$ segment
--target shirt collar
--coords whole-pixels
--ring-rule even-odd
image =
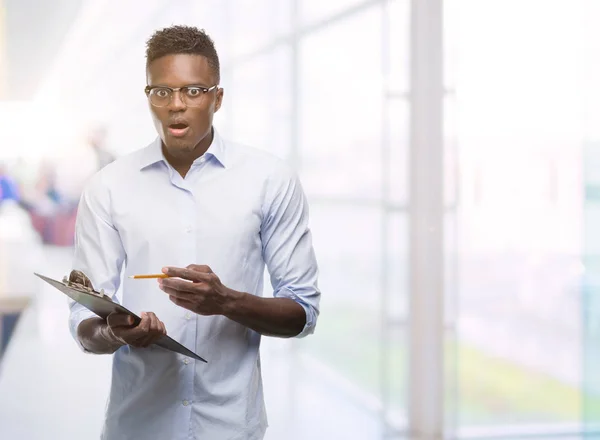
[[[152,143],[145,148],[140,161],[140,170],[148,167],[162,161],[167,162],[162,151],[162,142],[159,136]],[[227,166],[225,142],[218,133],[216,129],[213,128],[213,138],[212,142],[204,156],[209,157],[214,157],[225,169]],[[194,163],[195,165],[201,160],[198,158]]]

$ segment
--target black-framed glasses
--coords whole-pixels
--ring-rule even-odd
[[[202,105],[207,94],[212,91],[217,89],[220,86],[216,85],[210,87],[206,87],[195,85],[190,85],[177,88],[172,88],[164,86],[146,86],[145,92],[153,106],[160,107],[168,106],[171,102],[173,94],[176,92],[180,92],[180,98],[187,106],[194,107],[198,107]]]

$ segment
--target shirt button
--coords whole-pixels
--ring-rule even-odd
[[[182,404],[185,406],[187,406],[191,403],[187,400],[183,400]]]
[[[204,163],[206,160],[206,158],[205,157],[201,157],[199,160],[200,163]]]
[[[186,320],[190,320],[192,317],[192,315],[189,311],[185,316]]]
[[[192,232],[192,228],[193,227],[190,226],[186,227],[185,231],[186,233],[190,233]]]
[[[183,362],[185,363],[183,364],[187,364],[186,365],[190,363],[188,362],[190,362],[188,358],[185,358]]]

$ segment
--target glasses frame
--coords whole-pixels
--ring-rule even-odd
[[[179,92],[185,89],[195,88],[200,89],[203,93],[202,97],[206,96],[210,92],[219,88],[218,84],[208,87],[197,85],[188,85],[176,88],[165,86],[155,85],[157,86],[151,86],[149,85],[145,87],[144,91],[149,100],[150,104],[156,107],[162,108],[170,105],[175,92]],[[169,90],[170,94],[169,97],[169,101],[164,105],[157,105],[153,103],[150,97],[150,93],[156,89],[164,89]],[[181,98],[182,102],[184,102],[186,106],[190,105],[182,93]]]

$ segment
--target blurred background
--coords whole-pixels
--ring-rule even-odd
[[[30,275],[34,270],[60,280],[70,270],[73,228],[79,194],[88,177],[111,160],[148,144],[155,136],[145,98],[145,41],[156,28],[183,23],[207,29],[220,53],[225,101],[214,123],[224,137],[262,148],[287,160],[298,170],[310,203],[314,243],[321,270],[322,310],[315,335],[303,340],[263,339],[264,380],[269,422],[268,439],[428,439],[521,439],[525,438],[600,439],[600,230],[600,0],[124,0],[0,0],[0,439],[98,438],[108,389],[111,358],[81,354],[67,332],[67,302],[58,292],[45,288]]]

